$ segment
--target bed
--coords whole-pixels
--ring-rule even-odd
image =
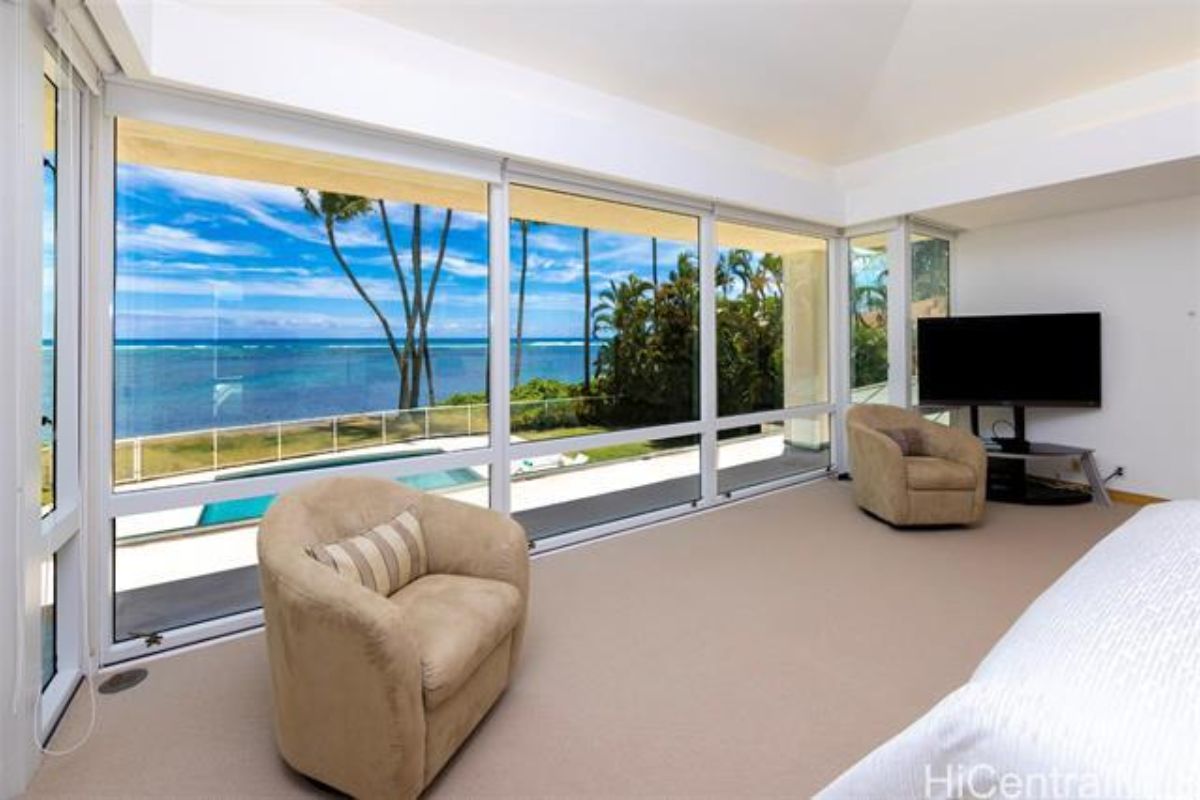
[[[950,694],[919,720],[861,760],[817,795],[824,800],[848,798],[1071,797],[1122,798],[1200,798],[1200,501],[1178,501],[1145,508],[1094,547],[1025,611],[962,687]]]

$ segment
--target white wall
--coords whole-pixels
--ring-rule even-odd
[[[1193,157],[1200,154],[1200,61],[1193,61],[1002,118],[839,167],[835,175],[844,195],[844,218],[847,225],[1046,186]]]
[[[1200,155],[1200,61],[1192,61],[834,168],[663,111],[368,17],[329,2],[289,4],[285,15],[276,3],[215,3],[202,0],[145,0],[88,0],[88,4],[127,77],[316,115],[666,191],[833,225],[853,225],[1008,193]],[[197,41],[221,41],[221,58],[193,45]]]
[[[841,202],[829,167],[640,104],[379,21],[327,3],[289,3],[286,15],[273,3],[207,3],[184,0],[156,0],[151,14],[139,0],[118,0],[114,3],[88,3],[99,10],[97,21],[129,76],[355,123],[532,162],[608,177],[633,184],[833,224],[841,218]],[[221,42],[219,59],[196,41]]]
[[[952,270],[955,314],[1092,311],[1102,312],[1103,406],[1100,410],[1030,409],[1030,439],[1094,447],[1103,473],[1124,465],[1127,476],[1112,480],[1111,488],[1172,498],[1200,497],[1200,194],[1186,198],[973,230],[959,235]]]

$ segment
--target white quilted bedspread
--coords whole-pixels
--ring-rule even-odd
[[[1094,547],[1028,608],[979,666],[970,680],[911,726],[860,761],[818,795],[822,798],[1086,797],[1103,798],[1200,798],[1200,501],[1178,501],[1145,508]]]

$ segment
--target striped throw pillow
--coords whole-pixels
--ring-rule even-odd
[[[427,553],[421,527],[414,508],[410,507],[391,520],[364,533],[332,543],[314,545],[307,548],[308,554],[319,562],[333,569],[341,577],[358,583],[384,596],[388,596],[427,572]]]

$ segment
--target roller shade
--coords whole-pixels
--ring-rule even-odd
[[[118,122],[117,157],[120,162],[348,194],[408,202],[485,214],[487,207],[487,186],[485,182],[389,164],[227,135],[122,117]]]

